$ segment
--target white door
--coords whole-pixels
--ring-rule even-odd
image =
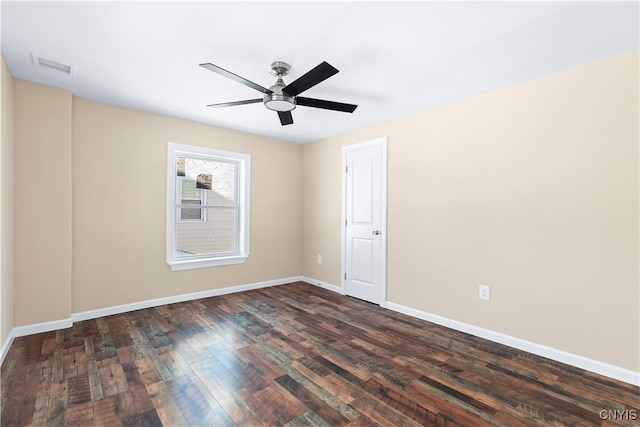
[[[386,299],[385,290],[386,260],[386,137],[360,144],[344,147],[343,152],[344,173],[343,188],[344,199],[343,204],[344,219],[343,224],[343,275],[345,294],[374,303],[383,305]]]

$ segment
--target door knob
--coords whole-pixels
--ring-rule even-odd
[[[374,230],[373,233],[373,235],[380,235],[380,231],[378,230]]]

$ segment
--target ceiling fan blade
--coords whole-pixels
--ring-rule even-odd
[[[248,80],[242,77],[237,75],[217,66],[210,63],[202,63],[204,64],[199,64],[201,67],[226,77],[235,81],[249,87],[266,94],[270,94],[274,92]]]
[[[279,111],[278,114],[282,126],[293,124],[293,120],[292,115],[290,111]]]
[[[263,98],[256,98],[258,99],[253,99],[238,101],[213,104],[210,104],[206,106],[208,107],[216,108],[225,107],[236,106],[240,105],[256,103],[263,102]]]
[[[352,113],[357,107],[357,105],[351,104],[342,103],[311,98],[300,97],[296,97],[296,101],[297,105],[319,108],[338,111]]]
[[[290,84],[283,88],[283,92],[291,96],[296,96],[301,93],[323,81],[337,73],[339,71],[325,61],[323,62],[305,74],[294,81]]]

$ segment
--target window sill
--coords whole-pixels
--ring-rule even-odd
[[[221,266],[245,263],[249,255],[238,255],[236,256],[222,257],[205,259],[175,260],[167,261],[167,263],[170,267],[172,271],[178,271],[202,268]]]

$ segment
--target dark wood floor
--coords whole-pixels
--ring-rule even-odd
[[[136,311],[77,323],[70,329],[16,338],[2,367],[1,425],[218,426],[345,426],[385,425],[389,426],[576,425],[638,425],[639,388],[425,322],[303,283],[282,286]]]

